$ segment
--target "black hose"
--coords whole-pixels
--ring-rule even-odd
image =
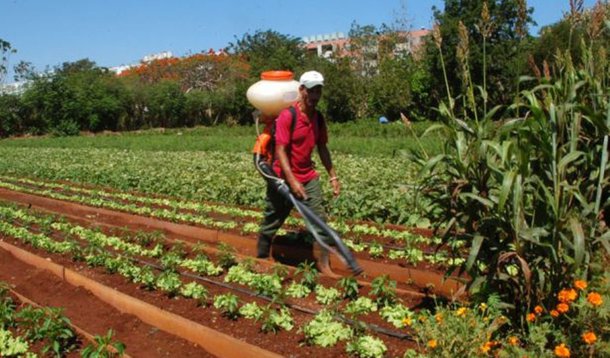
[[[337,250],[338,255],[346,264],[350,269],[354,275],[358,275],[364,271],[360,266],[351,252],[343,242],[336,231],[331,228],[308,207],[294,197],[289,188],[284,181],[277,177],[275,173],[268,163],[261,159],[258,154],[254,154],[254,162],[255,166],[272,188],[289,201],[292,202],[295,207],[303,217],[306,222],[321,229],[327,236],[331,238],[332,242]],[[315,238],[322,246],[326,246],[318,236],[315,230],[311,230]]]

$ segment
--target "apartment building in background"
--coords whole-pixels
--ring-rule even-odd
[[[349,38],[343,32],[336,32],[327,34],[320,34],[302,37],[302,39],[308,52],[324,58],[328,58],[346,55],[350,53]],[[399,37],[404,40],[397,45],[396,52],[405,52],[413,54],[417,53],[424,41],[424,37],[430,34],[430,30],[422,28],[422,29],[397,33]],[[374,53],[378,51],[375,47],[370,49],[364,49],[370,53]]]

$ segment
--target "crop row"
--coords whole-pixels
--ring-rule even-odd
[[[124,346],[121,342],[112,342],[112,331],[103,337],[97,336],[93,339],[100,344],[90,344],[84,347],[80,347],[82,343],[76,332],[72,328],[69,319],[63,315],[61,308],[51,307],[36,307],[16,301],[11,294],[7,284],[0,282],[0,357],[21,357],[32,358],[37,357],[38,353],[44,356],[52,355],[60,357],[80,349],[80,355],[86,358],[91,357],[110,356],[110,352],[105,351],[111,344],[119,354],[123,354]]]
[[[211,213],[229,215],[236,218],[262,219],[262,212],[254,210],[219,204],[212,204],[167,197],[159,198],[139,194],[81,187],[67,184],[18,177],[0,176],[0,180],[8,181],[39,186],[49,189],[57,189],[81,194],[92,197],[101,197],[110,200],[121,200],[143,205],[165,206],[174,211],[181,210],[195,211],[197,214],[204,215]],[[416,243],[437,244],[436,240],[432,242],[426,237],[406,231],[380,228],[376,225],[370,225],[363,223],[350,225],[343,221],[332,221],[328,223],[340,234],[357,234],[375,236],[400,241]],[[288,225],[297,226],[301,225],[299,219],[290,216],[287,220]]]
[[[212,152],[169,152],[131,151],[111,149],[12,148],[0,147],[0,174],[37,177],[54,180],[67,180],[80,183],[106,186],[123,191],[134,190],[150,194],[162,194],[194,200],[262,208],[264,204],[265,183],[253,168],[249,152],[243,154]],[[416,225],[425,223],[419,219],[420,205],[426,205],[416,196],[417,191],[409,184],[416,182],[416,174],[407,158],[365,158],[339,154],[333,157],[344,187],[341,196],[330,202],[327,209],[332,216],[345,220],[369,220],[386,223]],[[329,186],[324,184],[325,197],[332,197]]]
[[[175,245],[168,249],[158,243],[149,242],[150,250],[137,243],[46,216],[33,215],[25,210],[4,205],[0,209],[0,232],[36,247],[52,252],[68,254],[74,259],[84,260],[91,267],[103,267],[108,273],[117,273],[148,290],[160,290],[169,296],[196,299],[205,309],[208,301],[207,292],[210,279],[198,280],[199,275],[218,277],[224,275],[224,283],[246,286],[261,297],[265,296],[276,305],[258,303],[254,300],[241,305],[238,296],[231,292],[218,294],[211,300],[213,306],[229,319],[245,318],[261,321],[261,331],[268,332],[294,329],[294,322],[287,297],[306,298],[314,294],[316,304],[323,307],[311,320],[299,328],[308,343],[324,347],[334,345],[340,340],[349,339],[348,350],[353,355],[372,356],[361,348],[370,344],[379,348],[380,355],[386,350],[383,341],[370,334],[359,334],[336,317],[346,317],[367,321],[368,314],[378,311],[381,317],[396,327],[403,327],[405,319],[414,314],[400,303],[394,288],[396,284],[383,277],[379,278],[374,282],[368,295],[362,295],[353,277],[340,280],[336,287],[322,285],[317,280],[317,272],[312,265],[302,264],[290,280],[285,269],[278,265],[271,273],[260,273],[255,271],[252,262],[247,260],[237,263],[228,250],[221,254],[217,263],[200,253],[188,252],[183,245]],[[156,264],[146,264],[142,258],[155,258]],[[17,222],[23,226],[16,226],[8,222]],[[181,268],[186,268],[191,274],[186,274]]]
[[[205,204],[170,198],[159,198],[130,193],[125,193],[100,189],[85,188],[61,183],[53,183],[37,180],[8,177],[0,177],[0,186],[9,189],[64,200],[168,220],[200,225],[210,228],[225,230],[233,229],[245,234],[258,232],[259,224],[243,218],[261,216],[256,211],[217,205]],[[335,227],[342,235],[349,234],[345,239],[346,244],[356,252],[367,251],[372,258],[386,257],[392,260],[404,260],[413,265],[423,261],[433,264],[459,265],[464,259],[447,257],[442,251],[431,253],[424,252],[417,244],[434,245],[437,239],[432,239],[405,231],[386,229],[380,229],[374,225],[358,224],[351,226],[344,223],[332,222],[331,226]],[[207,215],[211,213],[224,214],[233,216],[220,221]],[[377,242],[375,237],[395,244],[390,246]],[[359,235],[367,235],[368,240],[361,240]],[[286,232],[282,230],[278,233],[282,236]],[[293,225],[298,219],[291,218]]]

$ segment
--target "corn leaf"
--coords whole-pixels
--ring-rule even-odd
[[[576,218],[572,217],[569,221],[570,227],[573,235],[573,239],[574,259],[576,266],[580,266],[584,260],[585,254],[585,237],[583,229],[581,224]]]

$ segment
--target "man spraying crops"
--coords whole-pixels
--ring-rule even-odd
[[[328,135],[325,120],[316,108],[321,97],[324,84],[324,79],[322,75],[314,70],[305,73],[300,77],[299,86],[299,99],[292,107],[281,112],[275,122],[275,155],[273,163],[273,169],[278,176],[285,180],[294,196],[323,220],[326,221],[319,175],[314,166],[312,159],[313,148],[317,147],[320,160],[330,176],[330,181],[335,197],[340,194],[341,186],[332,163],[330,152],[327,147]],[[272,186],[268,184],[266,195],[266,207],[257,245],[257,257],[264,258],[269,256],[272,238],[291,212],[293,204],[275,190]],[[326,234],[320,228],[315,228],[318,234],[325,242],[330,243]]]

